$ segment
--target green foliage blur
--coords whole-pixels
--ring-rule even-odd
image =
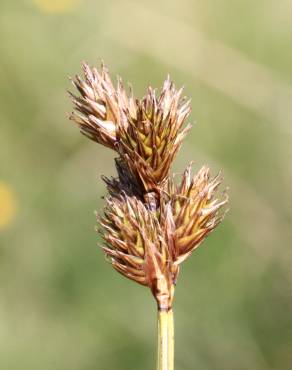
[[[185,84],[185,94],[193,99],[191,120],[195,123],[174,165],[174,172],[180,173],[192,159],[196,170],[207,163],[215,175],[221,167],[225,175],[225,184],[230,187],[231,209],[224,222],[203,244],[182,267],[175,298],[176,370],[292,370],[291,220],[292,86],[292,5],[291,1],[257,0],[220,1],[204,0],[133,1],[55,0],[0,0],[0,264],[0,370],[149,370],[155,368],[156,344],[156,307],[149,290],[123,278],[114,272],[97,246],[94,211],[102,211],[105,188],[100,175],[114,176],[113,153],[81,136],[75,126],[66,119],[72,108],[65,89],[72,89],[66,76],[80,73],[80,61],[85,60],[97,66],[103,58],[113,75],[119,75],[134,85],[135,94],[142,97],[148,85],[160,87],[168,72],[178,87]]]

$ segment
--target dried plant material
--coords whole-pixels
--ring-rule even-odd
[[[129,169],[125,161],[121,158],[116,158],[115,161],[116,168],[118,175],[117,179],[113,177],[110,179],[104,176],[102,178],[106,184],[108,190],[111,195],[115,196],[118,194],[125,193],[130,196],[135,196],[142,201],[144,194],[143,189],[140,185],[139,181],[134,177],[132,173]]]
[[[185,171],[182,177],[182,180],[179,186],[174,185],[173,180],[169,180],[167,200],[163,202],[170,208],[165,217],[171,218],[171,222],[167,222],[174,225],[174,241],[176,257],[174,259],[176,264],[183,262],[201,243],[214,229],[222,221],[227,210],[225,206],[229,200],[226,191],[222,194],[216,197],[218,188],[223,180],[220,173],[214,178],[210,180],[210,173],[209,168],[203,166],[195,176],[191,177],[191,165]]]
[[[184,123],[190,112],[190,102],[181,97],[183,89],[177,90],[168,77],[164,83],[161,93],[157,98],[155,90],[150,87],[145,97],[140,100],[134,98],[132,92],[128,98],[121,79],[118,80],[117,88],[114,87],[106,68],[103,64],[100,74],[96,68],[91,69],[85,62],[83,65],[84,79],[78,76],[72,81],[81,96],[70,94],[76,110],[70,116],[81,127],[81,132],[93,140],[117,151],[128,165],[129,169],[141,184],[146,192],[156,190],[166,179],[175,156],[178,151],[187,132],[191,127],[190,123],[183,129]]]
[[[164,82],[161,93],[157,96],[156,91],[150,87],[143,99],[134,98],[132,90],[128,96],[120,78],[115,89],[106,68],[103,64],[100,72],[83,63],[84,80],[77,75],[73,83],[79,93],[79,97],[70,93],[74,106],[71,118],[80,126],[81,132],[93,140],[117,152],[116,165],[118,178],[104,178],[109,194],[107,198],[103,216],[98,216],[100,232],[104,241],[103,250],[114,269],[126,277],[140,284],[150,288],[157,303],[159,314],[159,342],[158,370],[173,370],[173,325],[172,306],[175,286],[177,282],[180,265],[222,221],[226,212],[227,194],[218,192],[222,179],[220,172],[215,178],[210,178],[209,168],[203,166],[195,176],[191,176],[191,165],[186,169],[178,186],[170,175],[170,167],[191,125],[183,126],[190,112],[190,102],[182,96],[182,89],[177,90],[169,77]]]
[[[103,247],[104,252],[109,256],[112,266],[123,275],[141,284],[149,287],[157,301],[158,305],[161,309],[168,310],[171,306],[173,295],[172,289],[173,281],[171,269],[172,261],[164,235],[164,231],[159,224],[159,220],[154,212],[152,212],[139,200],[135,197],[130,197],[126,195],[122,195],[118,197],[108,197],[104,215],[100,220],[101,232],[107,245]]]
[[[114,268],[125,276],[143,285],[150,287],[158,303],[159,309],[170,309],[180,264],[196,249],[208,234],[222,221],[224,214],[222,210],[227,202],[227,196],[216,198],[216,192],[222,180],[219,175],[210,180],[209,169],[205,166],[192,178],[190,165],[184,173],[180,185],[175,185],[174,181],[169,175],[170,167],[190,126],[182,127],[190,112],[190,103],[186,98],[182,98],[182,89],[176,90],[169,77],[165,80],[160,95],[156,96],[155,90],[149,86],[146,96],[141,100],[134,98],[132,91],[129,98],[120,78],[115,89],[107,70],[103,64],[100,72],[83,63],[84,80],[77,76],[73,83],[81,96],[78,97],[70,93],[76,110],[71,117],[81,128],[81,132],[100,143],[115,150],[119,156],[116,160],[117,178],[104,178],[110,195],[108,199],[104,217],[100,218],[101,231],[106,244],[103,250],[109,257]],[[165,297],[162,304],[161,296]]]
[[[179,149],[186,134],[192,125],[187,125],[183,130],[182,128],[190,112],[190,102],[181,97],[182,93],[182,89],[176,90],[174,85],[168,77],[164,84],[160,95],[157,98],[155,90],[149,87],[147,94],[142,100],[132,99],[135,103],[135,108],[131,110],[126,110],[127,125],[121,125],[119,135],[121,151],[121,156],[125,157],[128,163],[130,168],[137,178],[139,178],[144,187],[145,192],[156,190],[166,179],[175,156]]]
[[[77,96],[69,92],[73,102],[75,109],[70,118],[80,126],[81,131],[84,135],[97,142],[114,150],[117,142],[116,134],[118,125],[123,123],[123,109],[125,109],[128,103],[127,99],[123,100],[126,96],[125,92],[120,83],[116,90],[109,76],[107,68],[103,65],[100,72],[95,68],[90,68],[87,63],[83,63],[84,80],[80,76],[76,76],[72,83],[77,90],[80,96]]]

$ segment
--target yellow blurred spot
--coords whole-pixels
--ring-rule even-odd
[[[9,225],[12,221],[15,215],[16,211],[16,202],[14,194],[10,187],[6,184],[2,182],[0,182],[0,230],[3,229]]]
[[[78,0],[33,0],[37,7],[42,11],[48,13],[63,13],[72,10],[76,5]]]

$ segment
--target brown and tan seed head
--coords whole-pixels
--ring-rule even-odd
[[[99,218],[100,230],[105,244],[102,248],[114,268],[124,276],[150,288],[158,304],[159,309],[168,310],[172,305],[174,286],[177,280],[180,265],[222,221],[228,199],[225,193],[217,195],[222,179],[220,174],[212,179],[207,167],[202,167],[195,176],[191,176],[191,165],[185,171],[178,186],[169,175],[171,165],[190,126],[184,124],[190,112],[190,104],[182,95],[182,89],[177,90],[168,77],[164,83],[160,94],[150,87],[143,99],[135,99],[131,91],[128,97],[120,78],[115,88],[104,65],[100,72],[83,63],[84,78],[76,77],[73,83],[78,91],[78,96],[71,94],[74,105],[74,111],[70,117],[81,127],[81,132],[93,140],[116,151],[119,156],[116,160],[117,178],[104,178],[109,192],[103,217]]]
[[[187,258],[214,229],[218,226],[225,216],[228,199],[226,192],[218,193],[218,189],[223,180],[220,172],[215,178],[210,178],[210,171],[208,167],[202,167],[195,176],[191,176],[191,164],[185,171],[182,177],[181,183],[175,186],[173,180],[169,180],[166,199],[161,203],[164,208],[166,203],[171,210],[167,212],[165,217],[171,218],[171,222],[174,226],[174,242],[176,254],[175,262],[179,264]]]
[[[183,128],[186,120],[190,112],[190,101],[182,97],[182,89],[177,90],[168,77],[163,85],[161,93],[157,96],[156,91],[150,87],[145,97],[141,100],[136,100],[136,108],[131,112],[126,109],[126,114],[128,125],[122,125],[120,131],[120,142],[121,154],[128,162],[130,169],[141,182],[146,192],[155,190],[163,184],[169,174],[170,167],[180,147],[185,136],[191,127],[190,124]]]
[[[103,65],[100,72],[84,63],[83,65],[84,79],[78,76],[72,81],[80,96],[70,93],[75,109],[70,118],[81,127],[81,132],[93,140],[115,150],[127,164],[128,168],[140,183],[144,192],[155,191],[161,186],[168,176],[171,165],[178,151],[187,132],[191,128],[190,124],[183,128],[190,111],[190,102],[182,94],[183,89],[177,90],[168,77],[164,82],[161,92],[158,96],[155,90],[149,86],[147,93],[143,99],[135,99],[131,91],[128,97],[120,78],[115,88],[109,76],[107,68]]]
[[[161,309],[170,309],[173,297],[173,285],[172,266],[173,262],[169,253],[168,246],[164,237],[164,232],[161,228],[159,221],[155,214],[148,209],[142,202],[135,197],[130,197],[126,195],[120,195],[119,197],[108,197],[104,215],[99,221],[101,228],[101,233],[106,245],[102,247],[103,250],[110,259],[112,266],[120,273],[126,277],[150,288],[157,301],[158,305]]]
[[[120,79],[115,89],[108,72],[108,69],[102,64],[100,73],[96,68],[90,68],[86,62],[82,64],[84,77],[76,76],[72,82],[77,91],[78,95],[73,94],[69,92],[74,105],[74,110],[70,117],[70,119],[76,122],[79,126],[82,133],[91,139],[103,145],[115,150],[115,146],[117,141],[117,129],[118,125],[127,124],[124,118],[123,110],[130,104]]]

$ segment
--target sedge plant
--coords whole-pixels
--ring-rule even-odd
[[[94,141],[115,151],[117,156],[115,160],[117,178],[103,178],[107,187],[108,193],[103,215],[97,216],[99,225],[98,229],[104,242],[101,247],[114,269],[124,276],[144,286],[149,287],[157,303],[158,315],[158,343],[157,370],[174,370],[174,360],[173,298],[181,263],[188,258],[191,254],[222,220],[226,212],[227,195],[225,191],[218,193],[218,188],[222,181],[221,173],[211,179],[209,168],[204,166],[193,176],[190,164],[178,180],[170,175],[170,167],[191,125],[184,125],[190,113],[190,101],[182,96],[183,89],[177,90],[169,77],[165,81],[159,94],[150,86],[142,99],[135,98],[130,87],[128,93],[120,78],[114,86],[106,67],[102,64],[101,69],[91,68],[87,63],[83,63],[83,77],[77,76],[71,80],[78,93],[70,94],[75,108],[70,118],[80,126],[81,133]]]

